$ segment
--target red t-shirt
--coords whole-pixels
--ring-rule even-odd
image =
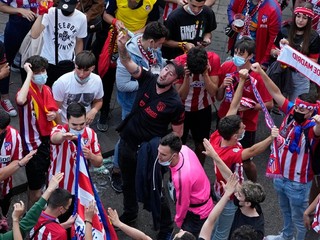
[[[40,228],[37,234],[35,235],[34,240],[67,240],[67,233],[65,229],[61,226],[58,220],[54,217],[47,214],[43,211],[40,216],[38,221],[34,228],[30,231],[30,237],[33,235],[35,230],[36,230],[43,224],[49,220],[55,221],[56,222],[51,222]]]
[[[230,169],[233,172],[237,173],[237,174],[239,178],[239,182],[242,183],[243,179],[243,178],[242,153],[243,149],[239,141],[236,145],[232,146],[226,146],[222,147],[221,144],[222,138],[217,130],[211,135],[210,140],[210,142],[213,147],[217,153],[224,162]],[[222,175],[217,167],[215,167],[216,180],[215,181],[214,186],[215,192],[218,197],[222,196],[224,192],[223,187],[220,182],[221,181],[225,182],[226,184],[226,180],[222,177]]]
[[[257,130],[259,111],[250,109],[239,113],[241,114],[242,120],[246,127],[245,129],[248,131],[255,131]],[[250,76],[256,79],[255,83],[258,90],[264,103],[271,101],[273,99],[267,90],[261,77],[258,73],[254,72],[250,72]],[[237,68],[232,61],[227,61],[221,65],[219,73],[219,87],[222,83],[227,73],[231,73],[236,74],[237,72]],[[243,97],[251,99],[258,103],[258,101],[254,95],[251,83],[249,80],[246,80],[243,92]],[[223,118],[228,112],[230,106],[230,102],[223,100],[218,111],[219,118]],[[234,88],[237,86],[238,82],[237,80],[234,84]]]

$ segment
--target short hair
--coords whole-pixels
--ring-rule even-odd
[[[203,2],[207,0],[205,0],[194,0],[197,2]],[[192,0],[189,1],[191,2]]]
[[[28,58],[27,58],[25,62],[31,64],[31,69],[33,72],[34,73],[38,73],[43,71],[47,69],[49,65],[48,66],[48,61],[47,59],[43,57],[38,55],[35,55]]]
[[[200,74],[204,73],[207,67],[208,63],[208,55],[206,51],[203,47],[199,46],[198,46],[190,49],[187,54],[187,66],[191,73],[196,74]]]
[[[254,228],[250,225],[243,225],[235,230],[232,234],[230,240],[254,240],[258,239],[258,235]]]
[[[66,189],[58,188],[54,190],[48,200],[48,207],[55,209],[62,206],[65,207],[67,207],[68,204],[70,199],[72,199],[72,194],[68,191]]]
[[[304,101],[310,103],[314,104],[317,103],[317,92],[315,91],[309,91],[308,93],[304,93],[298,96],[298,98],[299,98]]]
[[[196,237],[192,234],[191,233],[186,231],[181,237],[175,237],[174,240],[196,240]]]
[[[77,54],[75,59],[75,63],[79,69],[88,69],[96,64],[96,60],[95,56],[91,51],[85,50]]]
[[[161,39],[162,38],[168,38],[169,32],[165,25],[157,21],[153,21],[149,23],[146,26],[143,34],[142,37],[145,40],[152,39],[155,41],[157,41]]]
[[[241,116],[235,115],[228,115],[230,116],[226,116],[221,119],[218,124],[218,131],[221,136],[226,140],[230,140],[232,136],[238,132],[240,128],[240,125],[242,121],[240,117]]]
[[[266,194],[263,187],[258,183],[254,183],[251,181],[247,180],[246,182],[245,180],[241,186],[241,191],[243,194],[245,198],[245,201],[251,203],[251,207],[253,208],[258,204],[264,201],[266,197]]]
[[[245,53],[243,52],[247,51],[248,55],[254,54],[255,53],[255,49],[256,45],[255,46],[255,41],[249,37],[244,37],[242,38],[236,42],[235,47],[236,50],[240,51],[240,53]]]
[[[182,147],[182,142],[179,136],[173,132],[172,132],[164,136],[160,141],[160,145],[164,146],[168,146],[171,150],[172,152],[176,152],[176,153],[180,152],[180,151]]]
[[[67,108],[67,119],[69,120],[71,116],[75,118],[80,118],[78,117],[86,116],[86,111],[85,107],[80,103],[74,102],[70,104]]]
[[[1,109],[0,110],[0,129],[3,130],[10,124],[10,115],[5,111]]]

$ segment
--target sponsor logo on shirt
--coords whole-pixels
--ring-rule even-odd
[[[11,157],[9,156],[11,155],[7,155],[3,156],[0,156],[0,163],[6,163],[10,162]]]

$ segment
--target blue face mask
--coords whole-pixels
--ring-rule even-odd
[[[78,130],[70,128],[69,127],[69,132],[77,136],[80,134],[81,136],[83,134],[84,130],[85,129]]]
[[[37,74],[33,75],[33,82],[38,85],[44,85],[46,82],[48,77],[46,73],[40,73],[42,74]]]
[[[90,75],[87,77],[81,80],[75,72],[74,75],[74,76],[77,82],[82,85],[88,82],[90,78]]]
[[[158,157],[158,163],[163,166],[170,166],[170,165],[172,161],[173,155],[172,155],[169,160],[168,160],[164,162],[160,161]]]
[[[232,59],[234,64],[238,67],[239,67],[243,66],[246,62],[246,60],[242,57],[235,55],[234,56]]]

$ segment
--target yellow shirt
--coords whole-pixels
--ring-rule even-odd
[[[137,9],[129,9],[127,0],[117,0],[117,5],[116,18],[124,23],[125,27],[129,30],[133,32],[143,28],[146,24],[148,18],[148,14],[150,13],[153,8],[153,7],[156,2],[156,0],[140,0],[143,1],[143,5]]]

